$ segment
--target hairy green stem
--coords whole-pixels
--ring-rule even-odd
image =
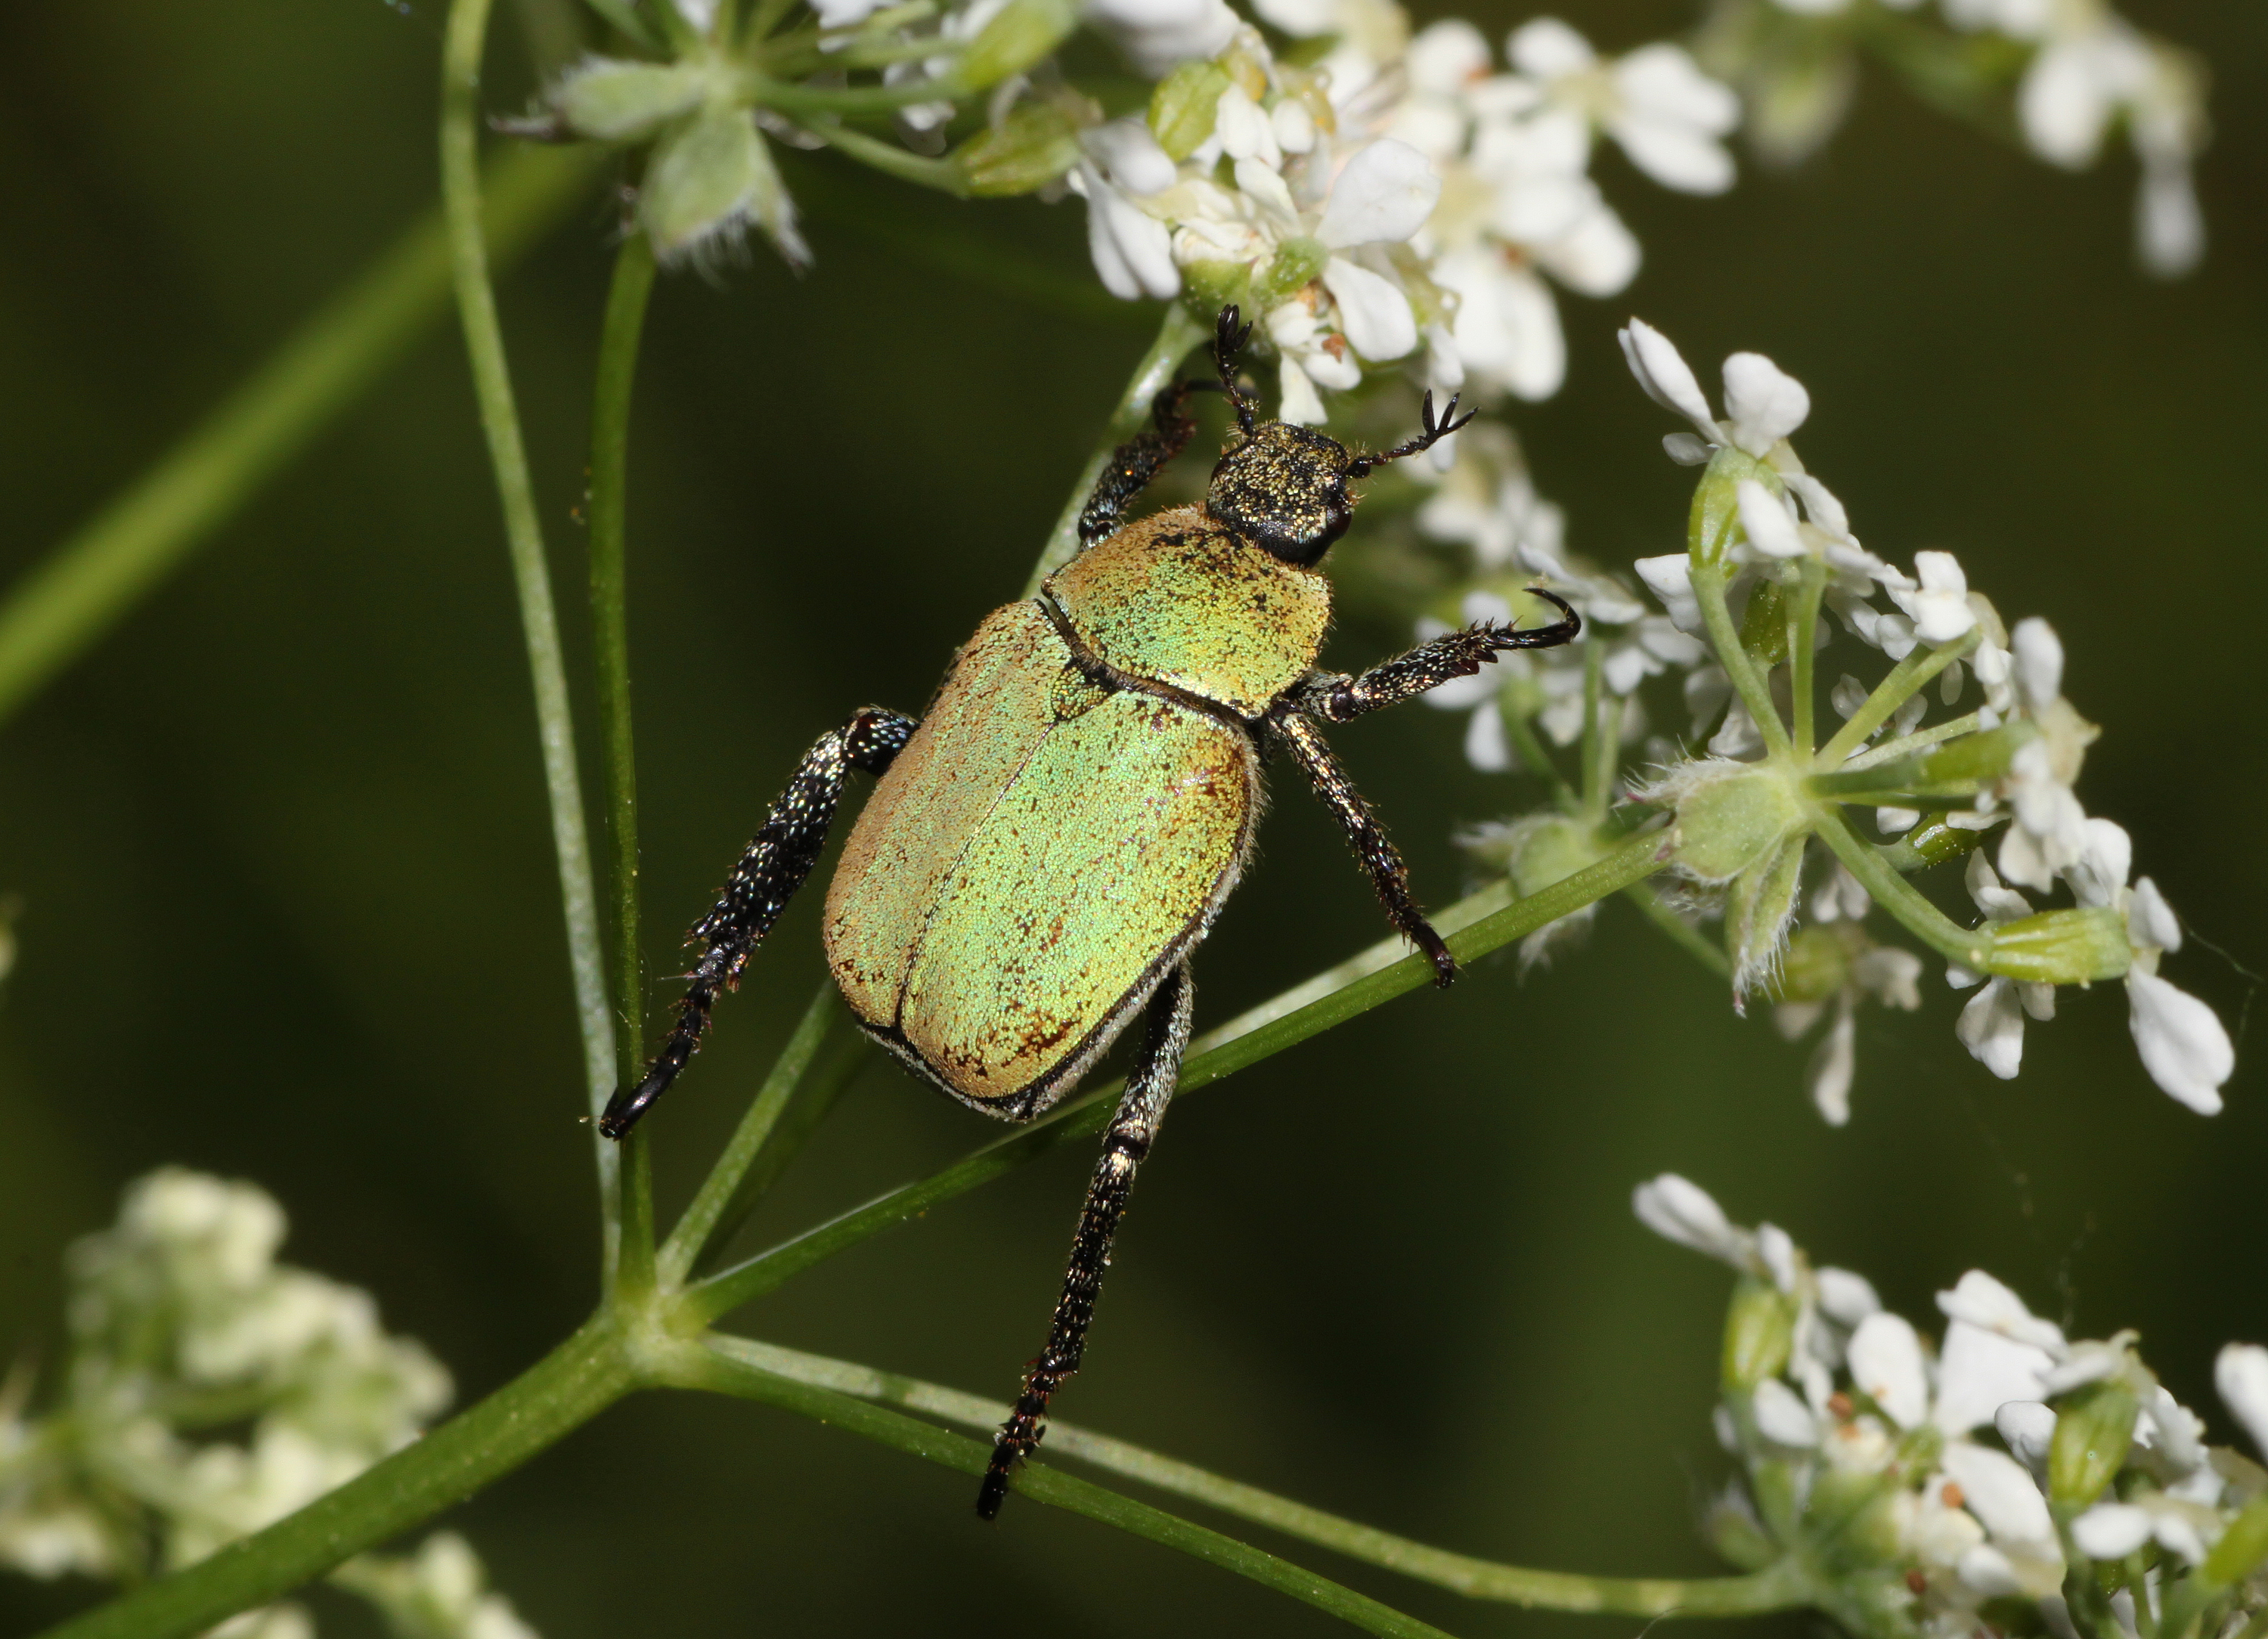
[[[166,455],[21,577],[0,607],[0,721],[10,716],[53,676],[77,658],[226,521],[381,375],[443,312],[450,291],[451,256],[442,217],[438,212],[420,221],[368,268],[308,319],[258,371],[214,408]],[[515,150],[492,165],[486,182],[491,202],[485,225],[488,254],[508,265],[562,220],[593,176],[597,155],[584,149]]]
[[[1289,1595],[1366,1631],[1395,1639],[1447,1639],[1442,1631],[1307,1570],[1219,1532],[1036,1462],[1027,1461],[1017,1472],[1012,1488],[1020,1496],[1106,1523]],[[726,1393],[798,1412],[968,1475],[983,1474],[992,1446],[886,1407],[766,1369],[728,1346],[730,1340],[715,1339],[686,1350],[678,1377],[681,1385]]]
[[[1590,1576],[1520,1567],[1450,1552],[1359,1524],[1123,1441],[1051,1419],[1044,1449],[1051,1458],[1071,1457],[1392,1571],[1470,1597],[1563,1612],[1656,1617],[1753,1614],[1799,1606],[1806,1602],[1805,1584],[1792,1567],[1782,1564],[1749,1576],[1695,1579],[1627,1578]],[[921,1380],[747,1339],[712,1334],[706,1346],[719,1354],[779,1377],[986,1430],[995,1428],[1008,1415],[1009,1406]]]
[[[960,168],[948,160],[927,158],[912,153],[895,143],[858,131],[831,116],[811,115],[800,121],[804,128],[846,156],[895,177],[957,196],[966,196],[968,186]]]
[[[609,895],[616,1087],[634,1086],[642,1072],[644,1033],[644,983],[641,949],[637,782],[626,584],[626,511],[630,415],[640,341],[656,270],[651,242],[644,232],[632,232],[618,250],[601,330],[593,394],[589,476],[589,588],[605,807],[610,842]],[[607,1262],[616,1290],[634,1293],[652,1289],[654,1279],[654,1242],[650,1155],[642,1135],[633,1131],[619,1146],[622,1205],[615,1254]]]
[[[276,1599],[342,1562],[423,1522],[515,1469],[635,1386],[621,1338],[610,1327],[593,1321],[504,1388],[344,1485],[274,1525],[52,1630],[45,1639],[180,1639],[202,1633],[235,1613]]]
[[[594,1119],[613,1090],[615,1037],[604,981],[596,900],[559,631],[541,531],[488,268],[477,143],[479,85],[490,0],[453,0],[444,43],[440,152],[444,202],[455,288],[473,381],[501,503],[530,666],[585,1072],[587,1106]],[[619,1157],[593,1128],[610,1271],[621,1223]]]
[[[1078,524],[1087,498],[1116,447],[1138,431],[1150,414],[1152,401],[1159,391],[1171,381],[1183,357],[1209,334],[1205,326],[1178,299],[1166,306],[1154,340],[1137,364],[1107,426],[1104,439],[1085,464],[1020,595],[1027,599],[1037,593],[1043,580],[1079,554]]]
[[[705,1323],[777,1287],[806,1268],[1039,1158],[1065,1141],[1101,1130],[1116,1094],[1116,1085],[1096,1089],[928,1179],[903,1187],[688,1288],[686,1299],[691,1317]],[[1182,1097],[1432,981],[1432,963],[1396,942],[1389,942],[1198,1039],[1185,1062],[1175,1096]],[[1501,884],[1473,897],[1494,896],[1501,907],[1472,921],[1446,913],[1436,920],[1456,959],[1466,963],[1661,870],[1667,857],[1660,833],[1648,832],[1624,843],[1602,860],[1536,894],[1504,903]],[[1378,950],[1387,953],[1379,966],[1367,965]]]
[[[1646,882],[1639,882],[1624,890],[1624,893],[1672,942],[1700,961],[1711,973],[1721,978],[1730,978],[1731,966],[1720,945],[1707,937],[1684,918],[1677,915]]]
[[[1594,630],[1585,633],[1583,643],[1584,672],[1583,680],[1584,728],[1580,748],[1580,805],[1583,815],[1594,825],[1603,819],[1606,806],[1606,789],[1617,759],[1618,745],[1610,751],[1606,743],[1602,708],[1604,646]]]
[[[1983,728],[1983,712],[1975,710],[1958,717],[1879,745],[1842,762],[1835,771],[1843,774],[1855,773],[1893,761],[1914,753]]]

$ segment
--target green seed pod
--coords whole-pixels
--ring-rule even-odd
[[[1896,842],[1883,848],[1884,857],[1896,869],[1904,874],[1960,859],[1978,847],[1985,834],[1981,831],[1948,823],[1947,810],[1924,813],[1919,820]]]
[[[1766,670],[1781,663],[1787,657],[1786,599],[1783,589],[1775,582],[1768,580],[1754,586],[1744,612],[1739,632],[1741,645]]]
[[[1795,1315],[1794,1305],[1773,1286],[1753,1276],[1743,1276],[1737,1283],[1729,1305],[1723,1341],[1721,1376],[1724,1391],[1746,1395],[1782,1371],[1789,1359]]]
[[[2049,1499],[2058,1506],[2080,1510],[2094,1503],[2126,1460],[2139,1408],[2137,1397],[2124,1383],[2113,1380],[2094,1384],[2069,1396],[2060,1407],[2049,1452]]]
[[[2268,1496],[2256,1496],[2238,1515],[2208,1554],[2202,1569],[2205,1578],[2224,1588],[2243,1580],[2268,1562]]]
[[[1300,290],[1319,276],[1328,258],[1328,249],[1317,239],[1301,235],[1282,240],[1273,262],[1254,280],[1253,295],[1260,312],[1269,311]]]
[[[1740,530],[1737,501],[1737,486],[1743,479],[1754,479],[1778,494],[1782,487],[1780,480],[1767,466],[1734,446],[1726,445],[1714,452],[1698,481],[1689,517],[1689,552],[1696,570],[1721,570],[1727,566],[1727,555]]]
[[[981,29],[962,55],[952,77],[966,91],[982,91],[1028,69],[1050,55],[1075,27],[1079,15],[1073,0],[1010,0],[1010,4]]]
[[[964,143],[951,157],[974,195],[1008,196],[1031,193],[1065,175],[1082,157],[1079,138],[1080,125],[1064,108],[1046,102],[1020,105],[998,128],[988,128]]]
[[[697,107],[704,93],[707,76],[702,65],[691,62],[664,64],[592,58],[574,67],[549,92],[548,99],[563,121],[578,136],[602,141],[625,141],[644,137]]]
[[[1214,134],[1219,99],[1231,83],[1229,74],[1215,62],[1202,61],[1182,63],[1156,85],[1150,101],[1147,118],[1152,134],[1164,151],[1177,162],[1186,158]]]
[[[1998,926],[1992,930],[1992,952],[1986,966],[1991,973],[2028,982],[2080,984],[2122,977],[2131,965],[2132,952],[2123,915],[2110,907],[2051,910]]]

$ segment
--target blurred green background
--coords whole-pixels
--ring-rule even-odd
[[[2031,1031],[2022,1078],[1996,1084],[1953,1040],[1954,1000],[1933,975],[1919,1016],[1864,1015],[1854,1121],[1830,1132],[1800,1096],[1802,1056],[1616,904],[1587,949],[1521,983],[1502,959],[1191,1099],[1147,1170],[1069,1417],[1418,1538],[1517,1562],[1626,1574],[1710,1571],[1692,1515],[1723,1466],[1706,1424],[1725,1274],[1635,1225],[1630,1187],[1672,1168],[1874,1279],[1891,1305],[1933,1327],[1932,1293],[1981,1264],[2087,1334],[2138,1326],[2148,1359],[2229,1438],[2208,1378],[2220,1341],[2268,1337],[2268,1106],[2249,1041],[2221,1118],[2193,1117],[2147,1084],[2111,986]],[[64,1245],[110,1219],[122,1183],[164,1161],[257,1180],[291,1211],[290,1259],[366,1287],[477,1396],[563,1336],[593,1298],[594,1204],[532,712],[494,498],[453,328],[441,327],[182,572],[0,732],[0,890],[20,896],[20,959],[0,999],[0,1349],[55,1359]],[[2199,176],[2213,245],[2198,276],[2160,286],[2133,270],[2127,158],[2074,178],[1942,120],[1876,77],[1825,157],[1712,202],[1665,195],[1608,154],[1599,173],[1647,251],[1637,285],[1610,305],[1569,300],[1570,386],[1513,416],[1580,549],[1615,563],[1677,547],[1685,487],[1610,338],[1637,311],[1705,362],[1756,347],[1806,380],[1818,406],[1802,447],[1878,551],[1950,547],[2008,614],[2045,614],[2070,645],[2069,695],[2105,731],[2082,786],[2204,939],[2169,969],[2237,1026],[2264,966],[2261,471],[2268,454],[2268,12],[2251,0],[2137,0],[2132,14],[2211,61],[2217,138]],[[1091,292],[1077,202],[954,205],[821,162],[796,165],[819,263],[799,280],[771,259],[661,286],[638,389],[630,522],[650,959],[659,974],[803,746],[864,701],[918,710],[950,650],[1021,577],[1152,318],[1097,297],[1041,303],[946,267],[1014,261]],[[2,571],[11,577],[139,470],[432,199],[438,1],[124,3],[0,11]],[[460,1512],[502,1588],[549,1635],[1322,1633],[1329,1620],[1176,1555],[1033,1505],[980,1528],[962,1479],[757,1407],[658,1396],[623,1406]],[[761,1335],[1002,1395],[1040,1338],[1089,1157],[1070,1151],[800,1278],[739,1323]],[[502,298],[581,685],[582,431],[611,232],[596,202],[509,279]],[[1380,936],[1371,895],[1314,803],[1285,788],[1259,861],[1197,968],[1202,1026]],[[942,1165],[997,1133],[877,1057],[755,1226],[761,1240]],[[682,1198],[818,980],[815,897],[793,909],[654,1133],[665,1204]],[[1415,708],[1337,736],[1437,904],[1461,886],[1450,830],[1527,800],[1458,759],[1459,719]],[[1477,1606],[1294,1546],[1292,1555],[1462,1634],[1588,1634],[1631,1628]],[[1607,48],[1627,48],[1690,21],[1671,0],[1576,0],[1565,13]],[[86,1602],[91,1589],[0,1580],[0,1630],[26,1631]],[[1403,643],[1406,627],[1354,613],[1327,658],[1349,665]],[[527,53],[504,17],[490,97],[516,107]],[[360,1613],[323,1602],[326,1632],[366,1632]],[[1525,13],[1494,3],[1470,12],[1496,33]]]

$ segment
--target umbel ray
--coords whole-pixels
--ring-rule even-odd
[[[1454,959],[1412,900],[1403,860],[1330,751],[1321,729],[1412,697],[1515,650],[1565,644],[1581,628],[1573,609],[1545,592],[1564,618],[1536,629],[1484,623],[1453,632],[1351,678],[1314,669],[1332,608],[1320,560],[1351,522],[1350,485],[1383,464],[1423,452],[1463,423],[1424,401],[1421,434],[1381,454],[1359,454],[1307,426],[1259,419],[1235,372],[1248,328],[1222,311],[1211,351],[1236,423],[1202,503],[1125,522],[1125,513],[1195,431],[1186,399],[1215,382],[1177,380],[1153,401],[1153,429],[1117,448],[1079,518],[1080,555],[1047,579],[1037,597],[995,610],[956,656],[923,720],[870,706],[816,742],[689,940],[703,948],[666,1041],[637,1086],[618,1091],[600,1121],[609,1137],[625,1135],[685,1068],[725,990],[817,862],[850,769],[881,776],[847,842],[826,898],[823,941],[831,972],[861,1029],[958,1101],[1004,1121],[1028,1121],[1067,1095],[1138,1013],[1147,1019],[1083,1209],[1049,1336],[997,1441],[976,1506],[988,1519],[1001,1507],[1015,1463],[1040,1440],[1050,1397],[1076,1371],[1116,1227],[1174,1089],[1191,1023],[1190,956],[1241,877],[1263,806],[1262,762],[1278,748],[1300,768],[1346,833],[1394,926],[1429,957],[1442,985],[1454,977]]]

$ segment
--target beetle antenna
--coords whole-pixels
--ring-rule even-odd
[[[1366,478],[1372,468],[1426,451],[1473,420],[1478,412],[1471,410],[1460,418],[1455,415],[1461,395],[1453,396],[1440,423],[1435,420],[1432,394],[1429,388],[1421,401],[1422,434],[1387,452],[1357,458],[1349,467],[1349,479]]]
[[[1252,327],[1248,323],[1240,324],[1240,308],[1233,303],[1225,305],[1218,316],[1212,351],[1221,386],[1234,412],[1242,435],[1249,437],[1256,430],[1256,416],[1250,398],[1235,385],[1239,357],[1249,337]]]

